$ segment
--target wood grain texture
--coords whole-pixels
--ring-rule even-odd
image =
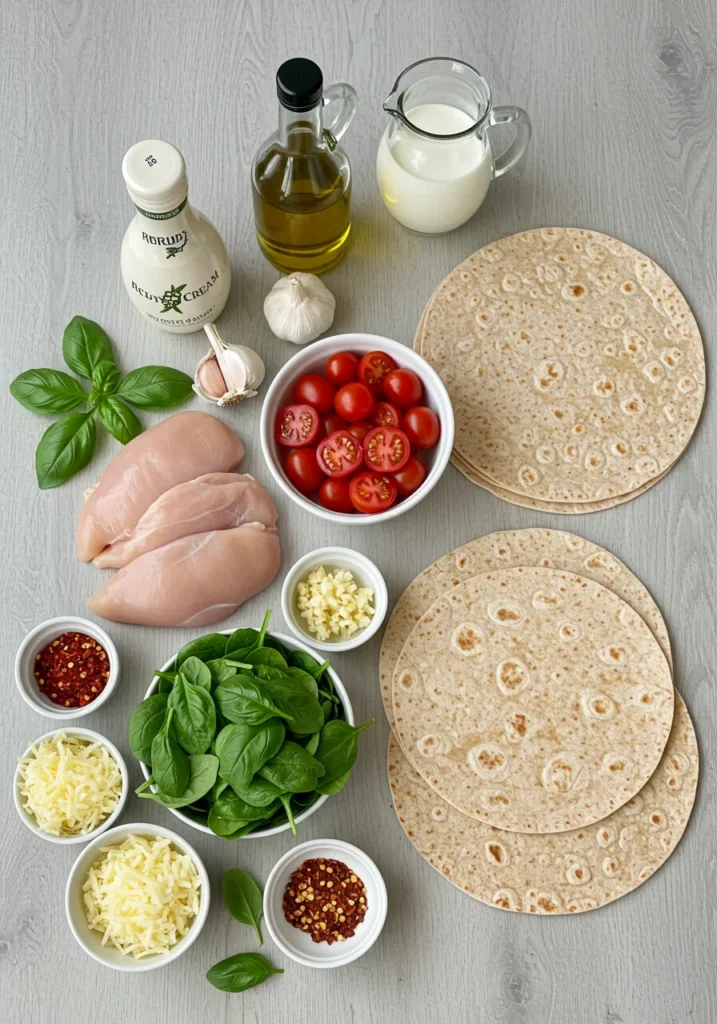
[[[144,324],[123,293],[118,246],[132,211],[119,173],[123,152],[138,139],[160,136],[176,143],[186,156],[193,202],[216,223],[228,243],[234,267],[233,291],[220,325],[227,338],[257,346],[272,374],[295,350],[270,335],[260,307],[277,274],[260,256],[253,237],[249,174],[252,152],[275,125],[274,70],[288,55],[305,54],[321,63],[327,82],[345,79],[358,89],[361,105],[345,144],[355,170],[353,251],[326,281],[337,297],[336,331],[361,328],[410,343],[424,303],[441,277],[479,246],[517,230],[550,224],[592,227],[625,240],[655,258],[682,288],[702,328],[710,367],[717,325],[717,14],[713,0],[517,0],[509,6],[496,0],[314,0],[283,4],[276,0],[161,0],[156,4],[79,0],[26,0],[0,6],[0,180],[5,188],[0,261],[0,330],[4,383],[27,366],[58,365],[61,329],[76,312],[101,321],[114,339],[124,368],[160,361],[191,369],[206,347],[200,336],[172,337]],[[672,473],[640,499],[603,514],[563,519],[510,506],[473,487],[452,468],[417,511],[385,527],[335,529],[279,497],[285,567],[314,546],[337,542],[365,550],[385,571],[392,602],[421,568],[461,542],[492,530],[540,524],[574,530],[615,551],[654,593],[670,628],[679,686],[696,723],[702,754],[702,779],[692,823],[673,857],[653,879],[627,898],[578,919],[521,918],[484,908],[451,887],[415,855],[393,815],[384,769],[387,733],[377,682],[378,641],[334,661],[350,691],[359,720],[375,714],[349,787],[302,828],[302,837],[336,836],[359,844],[377,860],[389,887],[389,913],[382,939],[366,957],[341,971],[311,972],[266,949],[286,973],[241,997],[213,991],[202,975],[219,958],[253,948],[252,933],[232,920],[216,898],[202,939],[176,964],[132,979],[97,966],[73,942],[63,914],[64,883],[77,851],[37,841],[18,821],[8,793],[16,756],[49,725],[21,702],[12,684],[13,655],[27,629],[61,611],[82,614],[98,571],[77,563],[73,551],[74,520],[93,468],[61,489],[40,494],[34,484],[33,451],[44,424],[12,402],[2,388],[2,646],[5,681],[1,752],[0,855],[6,872],[0,895],[0,1005],[9,1024],[76,1020],[186,1022],[200,1021],[431,1024],[444,1020],[488,1024],[710,1024],[717,1019],[714,858],[717,836],[714,751],[717,738],[714,654],[717,645],[715,411],[710,393],[694,442]],[[479,66],[491,83],[495,101],[522,104],[533,117],[534,141],[522,166],[495,185],[474,221],[449,236],[430,239],[404,232],[384,211],[375,187],[374,159],[385,119],[380,106],[398,72],[411,61],[433,54],[455,54]],[[118,694],[86,723],[111,737],[127,755],[126,721],[150,674],[189,633],[113,626],[124,669]],[[217,888],[223,869],[240,864],[263,880],[292,837],[231,844],[190,832]],[[258,445],[259,400],[223,414],[247,444],[246,470],[269,482]],[[279,607],[280,579],[231,621],[256,624],[266,606]],[[175,823],[164,810],[132,798],[122,819]],[[117,450],[110,438],[103,442],[95,467]]]

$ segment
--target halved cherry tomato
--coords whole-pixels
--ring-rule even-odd
[[[317,450],[317,462],[320,469],[327,475],[331,477],[344,477],[357,470],[363,461],[363,453],[361,442],[346,430],[340,430],[333,433],[321,441]]]
[[[361,359],[358,369],[358,379],[363,383],[375,394],[380,394],[383,389],[383,380],[390,371],[396,368],[397,364],[391,356],[381,351],[375,351],[365,354]]]
[[[403,468],[392,476],[395,482],[400,496],[406,497],[415,492],[421,485],[425,479],[427,474],[426,468],[419,458],[412,454]]]
[[[419,449],[430,449],[436,445],[440,436],[440,422],[436,414],[430,408],[423,406],[416,406],[409,409],[405,414],[403,428],[409,439],[412,446]]]
[[[290,481],[301,493],[308,494],[317,490],[325,478],[324,474],[317,463],[316,450],[312,448],[301,448],[291,453],[285,461],[285,468],[286,474]]]
[[[409,441],[405,433],[398,428],[387,426],[378,426],[369,431],[364,440],[364,460],[368,468],[380,472],[396,472],[404,467],[411,453]]]
[[[359,382],[351,382],[340,388],[335,397],[334,404],[336,412],[346,420],[352,422],[367,419],[373,410],[375,403],[375,398],[367,386]]]
[[[324,437],[338,430],[347,429],[350,425],[335,413],[330,413],[321,419],[320,436]]]
[[[306,374],[299,378],[294,385],[294,397],[297,402],[309,404],[322,414],[332,412],[336,390],[334,385],[323,376],[316,374]]]
[[[423,387],[421,381],[413,371],[403,368],[393,370],[387,374],[383,381],[383,390],[387,400],[396,404],[401,409],[407,409],[418,404],[421,400],[423,393]]]
[[[337,388],[357,379],[358,375],[359,361],[357,356],[349,352],[344,351],[333,354],[328,358],[325,369],[326,376]]]
[[[349,494],[349,480],[345,478],[324,478],[323,482],[319,488],[319,501],[326,508],[332,511],[342,513],[353,513],[355,510]]]
[[[354,507],[360,512],[369,514],[381,512],[392,506],[397,497],[397,488],[392,476],[370,472],[361,472],[352,478],[349,485],[349,494]]]
[[[297,404],[285,407],[278,414],[275,426],[275,435],[278,442],[283,445],[290,447],[302,447],[312,444],[316,438],[319,431],[320,423],[319,415],[311,405],[305,404]]]
[[[394,427],[402,427],[402,416],[399,410],[396,406],[388,402],[378,401],[371,416],[371,423],[375,426],[382,425],[386,425]]]
[[[348,431],[362,443],[371,428],[370,424],[359,420],[358,422],[347,425]]]

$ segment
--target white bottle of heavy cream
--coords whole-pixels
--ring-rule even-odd
[[[175,147],[163,141],[149,140],[135,144],[124,156],[122,170],[127,189],[137,211],[124,236],[121,251],[121,271],[128,294],[139,311],[151,322],[169,332],[188,333],[200,330],[204,324],[216,320],[228,298],[231,281],[231,269],[226,247],[214,226],[187,202],[188,188],[184,158]]]

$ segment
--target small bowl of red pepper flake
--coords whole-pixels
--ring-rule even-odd
[[[361,849],[340,840],[320,839],[301,844],[282,857],[271,872],[264,891],[264,915],[271,937],[287,956],[306,966],[325,968],[341,966],[359,958],[374,944],[383,927],[387,911],[387,896],[384,881],[375,863]]]
[[[78,617],[62,616],[45,621],[33,629],[25,638],[18,651],[15,662],[15,680],[21,695],[32,708],[47,717],[57,719],[72,719],[85,716],[106,702],[113,691],[119,678],[119,659],[115,645],[104,629],[91,621]]]

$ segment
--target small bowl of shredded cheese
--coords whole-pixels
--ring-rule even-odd
[[[14,800],[17,811],[26,826],[37,835],[51,842],[69,844],[87,842],[112,826],[121,812],[127,799],[129,784],[127,768],[120,751],[101,734],[90,730],[69,728],[45,734],[30,745],[18,762],[14,780]]]
[[[323,651],[346,651],[362,645],[378,631],[386,615],[388,600],[385,582],[378,568],[365,555],[347,548],[327,547],[310,552],[295,564],[284,580],[281,598],[283,615],[295,636]]]
[[[113,828],[87,846],[75,863],[68,878],[65,902],[67,918],[74,937],[86,952],[96,960],[116,970],[138,972],[155,969],[176,960],[196,940],[206,921],[210,903],[210,885],[206,869],[193,847],[177,834],[161,826],[134,822]]]

